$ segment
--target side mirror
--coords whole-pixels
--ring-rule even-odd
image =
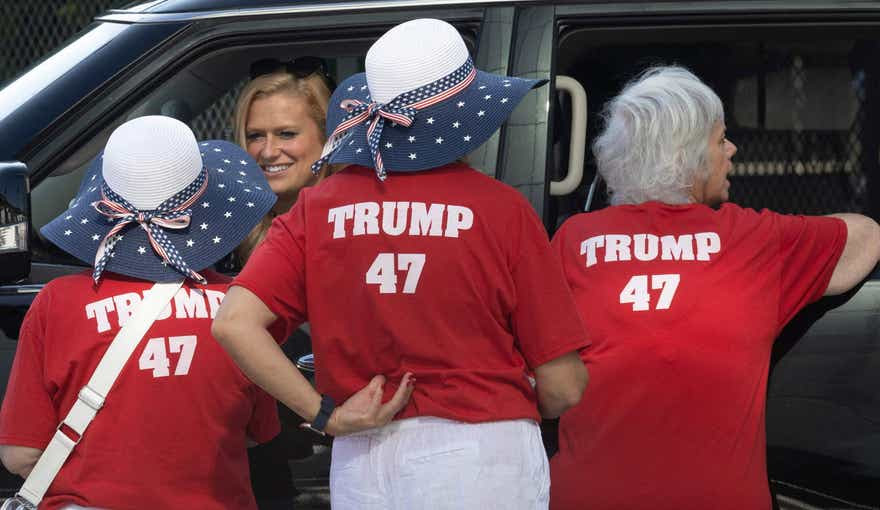
[[[0,283],[9,283],[22,280],[28,276],[30,271],[30,251],[29,240],[30,218],[30,193],[27,167],[21,162],[0,162]]]

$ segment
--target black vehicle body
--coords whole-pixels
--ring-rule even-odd
[[[741,147],[742,172],[731,177],[734,202],[790,212],[823,213],[852,210],[880,217],[880,65],[872,64],[880,45],[880,3],[868,1],[632,1],[383,0],[352,2],[308,0],[159,0],[105,13],[75,41],[0,90],[0,193],[19,201],[0,202],[0,207],[25,215],[31,226],[27,251],[0,252],[4,280],[0,284],[0,390],[5,389],[20,323],[36,292],[53,277],[83,270],[83,266],[39,238],[37,228],[70,200],[83,165],[99,151],[113,127],[134,115],[175,112],[198,126],[198,135],[229,137],[229,103],[246,74],[249,62],[267,54],[279,56],[309,53],[332,59],[337,77],[357,70],[368,44],[389,27],[414,17],[439,17],[457,25],[471,47],[478,67],[489,71],[550,80],[551,86],[537,90],[515,113],[513,120],[471,158],[473,165],[521,190],[541,215],[550,234],[565,217],[580,210],[593,172],[588,154],[583,180],[565,193],[557,193],[550,181],[563,180],[572,163],[572,101],[553,88],[564,74],[583,84],[594,110],[637,70],[655,61],[680,62],[693,68],[720,93],[729,112],[728,133]],[[768,393],[768,458],[770,475],[781,506],[793,508],[880,508],[880,274],[876,274],[845,296],[820,301],[800,314],[777,341]],[[858,81],[858,133],[847,127],[855,115],[823,124],[810,118],[776,121],[787,100],[774,86],[790,69],[819,69],[803,74],[833,90],[836,83]],[[772,172],[804,160],[823,162],[829,170]],[[0,496],[12,495],[21,480],[1,471]],[[326,483],[326,466],[314,466],[314,476],[300,476],[295,483]],[[597,129],[598,115],[590,110],[586,137]],[[788,55],[780,65],[778,55],[806,54],[800,66]],[[854,164],[847,159],[855,146],[862,155]],[[801,93],[811,101],[812,90],[801,85]],[[750,173],[750,165],[771,170]],[[753,192],[737,197],[737,188]],[[748,151],[749,143],[765,149]]]

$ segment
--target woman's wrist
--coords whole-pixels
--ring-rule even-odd
[[[336,406],[335,401],[328,395],[322,394],[319,410],[312,422],[313,427],[318,430],[323,431],[326,427],[330,417]]]
[[[326,430],[332,414],[336,407],[335,402],[329,395],[325,395],[321,394],[318,410],[314,414],[313,418],[310,422],[302,424],[302,426],[322,435],[326,433]]]

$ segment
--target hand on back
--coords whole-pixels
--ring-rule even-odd
[[[414,389],[415,379],[411,373],[407,372],[403,377],[396,391],[391,399],[383,405],[382,400],[384,392],[385,376],[377,375],[363,388],[354,394],[341,405],[336,408],[331,415],[325,430],[329,435],[340,436],[383,426],[390,422],[407,404]]]

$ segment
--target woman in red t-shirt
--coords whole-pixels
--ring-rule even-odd
[[[197,141],[190,128],[178,120],[160,116],[144,116],[124,122],[110,134],[105,150],[92,162],[70,207],[40,230],[47,239],[93,268],[53,279],[37,295],[24,319],[0,416],[0,458],[9,471],[27,478],[19,496],[42,509],[106,508],[117,510],[151,508],[258,509],[250,485],[246,447],[252,441],[264,443],[279,433],[276,401],[247,379],[210,334],[211,323],[231,279],[212,271],[213,265],[237,246],[277,200],[255,162],[240,147],[225,141]],[[118,377],[113,377],[103,357],[111,344],[117,353],[125,343],[114,339],[153,291],[155,282],[184,282],[135,344]],[[73,441],[78,442],[68,458],[57,454]],[[44,467],[54,463],[63,463],[56,475]]]
[[[757,212],[726,203],[735,145],[725,137],[724,109],[714,92],[684,68],[666,67],[649,70],[625,87],[606,107],[607,125],[594,144],[598,170],[608,186],[612,207],[570,218],[554,236],[553,245],[567,277],[593,346],[582,354],[591,372],[591,383],[582,401],[560,420],[560,450],[551,463],[551,508],[556,510],[727,509],[769,510],[771,506],[765,458],[764,410],[771,345],[781,329],[801,307],[823,296],[847,291],[868,274],[880,255],[880,228],[870,219],[853,213],[821,217],[787,216],[767,211]]]
[[[331,472],[331,503],[334,508],[547,508],[549,489],[548,467],[537,423],[541,416],[557,416],[580,398],[587,374],[575,351],[587,344],[558,264],[554,262],[542,223],[519,192],[459,162],[461,158],[490,138],[524,96],[540,82],[477,72],[458,31],[444,21],[424,19],[400,24],[381,37],[368,51],[364,72],[341,82],[329,103],[326,154],[312,169],[319,172],[324,162],[350,165],[301,194],[290,213],[279,217],[230,290],[213,327],[218,338],[253,380],[311,422],[312,427],[335,435]],[[316,362],[316,392],[282,355],[266,328],[278,321],[289,331],[305,320],[310,322]],[[396,389],[394,397],[383,405],[383,385]]]

